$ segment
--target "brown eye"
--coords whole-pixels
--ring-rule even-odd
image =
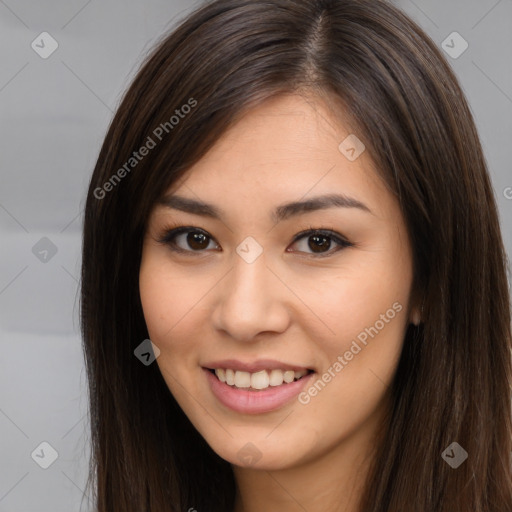
[[[159,242],[169,246],[173,250],[179,252],[187,252],[191,253],[196,252],[203,252],[208,249],[218,249],[219,247],[213,239],[205,232],[196,228],[186,227],[181,227],[169,230],[168,230],[159,238]]]
[[[296,236],[293,244],[299,252],[302,252],[308,254],[315,254],[320,256],[328,256],[337,252],[345,248],[353,246],[353,244],[349,242],[340,235],[334,232],[315,229],[311,229],[300,233]]]
[[[194,250],[199,250],[206,249],[209,244],[209,240],[207,236],[202,233],[194,232],[189,232],[187,235],[186,240],[190,248]]]
[[[329,249],[331,245],[331,240],[329,237],[322,235],[315,235],[308,237],[308,247],[314,252],[323,252]]]

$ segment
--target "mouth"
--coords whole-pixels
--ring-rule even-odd
[[[315,372],[311,369],[297,370],[293,370],[271,369],[254,372],[241,371],[228,368],[205,368],[221,382],[233,388],[247,391],[260,392],[268,389],[271,387],[278,387],[298,381]]]
[[[285,369],[276,368],[268,369],[259,369],[253,372],[220,367],[211,368],[201,367],[205,376],[211,392],[219,404],[235,412],[245,414],[260,414],[275,411],[291,403],[312,380],[316,374],[314,370],[305,368]]]

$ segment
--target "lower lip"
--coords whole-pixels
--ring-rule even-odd
[[[213,373],[208,370],[203,368],[212,391],[216,398],[225,406],[239,413],[254,414],[259,414],[273,411],[282,407],[297,396],[314,375],[314,373],[309,374],[296,381],[258,391],[252,391],[236,388],[220,381]]]

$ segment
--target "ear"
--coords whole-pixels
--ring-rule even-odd
[[[418,327],[421,322],[421,316],[420,309],[419,307],[415,307],[411,309],[410,319],[411,323]]]
[[[410,301],[409,318],[409,322],[416,326],[420,325],[422,321],[424,301],[425,297],[423,289],[420,288],[413,284],[413,289],[411,293]]]

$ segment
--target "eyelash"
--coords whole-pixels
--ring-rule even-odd
[[[156,240],[157,242],[168,246],[173,252],[198,255],[207,251],[203,250],[196,251],[183,249],[177,246],[174,240],[180,234],[192,232],[203,234],[210,240],[219,245],[213,237],[206,231],[196,227],[175,224],[173,225],[168,225],[162,230],[161,234]],[[298,233],[292,241],[292,245],[303,238],[307,238],[314,235],[321,235],[330,239],[338,245],[338,248],[334,250],[331,249],[324,253],[304,253],[316,258],[328,257],[338,252],[343,249],[354,246],[354,244],[345,239],[342,235],[336,232],[333,229],[315,228],[311,226],[309,228]]]

